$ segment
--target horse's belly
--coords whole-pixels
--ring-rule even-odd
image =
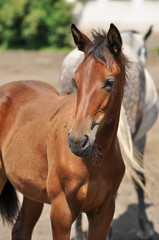
[[[45,202],[49,201],[47,196],[46,185],[47,175],[48,171],[48,167],[46,158],[45,158],[42,150],[35,140],[27,139],[24,134],[20,134],[19,136],[15,136],[13,141],[8,144],[6,143],[8,147],[2,148],[2,153],[5,171],[8,178],[15,188],[23,194],[29,198],[36,201]]]
[[[19,166],[14,162],[12,158],[8,158],[5,162],[5,166],[6,174],[9,180],[16,189],[21,193],[27,197],[35,201],[49,203],[49,200],[47,195],[46,186],[46,177],[44,173],[45,169],[43,169],[44,171],[41,175],[42,170],[38,169],[38,170],[30,166],[30,162],[26,168],[26,163],[24,163],[22,158],[20,165],[19,163]],[[23,162],[24,164],[24,169],[23,166]]]
[[[44,165],[43,168],[38,167],[38,169],[36,169],[31,165],[31,161],[25,162],[25,159],[19,159],[20,161],[15,162],[13,158],[8,158],[5,162],[5,166],[6,174],[8,178],[15,188],[24,195],[29,198],[35,201],[48,203],[49,202],[46,189],[46,174],[47,169]],[[40,161],[39,164],[40,166]]]

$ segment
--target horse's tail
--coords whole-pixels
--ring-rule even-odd
[[[3,222],[5,221],[13,224],[14,220],[16,219],[19,212],[19,202],[16,191],[12,184],[8,181],[6,183],[0,196],[0,212]]]
[[[142,157],[143,157],[134,146],[132,140],[129,127],[125,113],[123,106],[121,108],[120,121],[118,131],[118,138],[122,155],[124,162],[126,166],[126,170],[127,176],[136,181],[143,190],[147,195],[151,202],[156,205],[150,193],[150,192],[143,183],[141,179],[141,178],[137,172],[140,172],[144,174],[144,176],[155,183],[154,178],[153,180],[152,174],[150,170],[152,170],[152,169],[149,165],[149,171],[143,168],[142,163]]]

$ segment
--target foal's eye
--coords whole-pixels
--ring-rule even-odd
[[[74,79],[72,79],[72,86],[76,89],[77,89],[77,85]]]
[[[109,78],[111,79],[107,79],[104,84],[103,88],[105,88],[108,92],[112,92],[111,91],[115,83],[115,79],[113,78]]]

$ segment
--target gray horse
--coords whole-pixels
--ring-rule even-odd
[[[148,72],[145,68],[146,59],[147,51],[145,43],[152,31],[152,26],[145,35],[132,30],[124,31],[122,32],[123,46],[123,50],[129,59],[130,63],[130,68],[128,74],[128,82],[126,86],[123,101],[123,105],[129,126],[133,143],[139,152],[143,155],[144,153],[146,139],[146,135],[148,131],[154,123],[157,117],[158,113],[158,102],[157,91],[155,86],[153,80]],[[72,80],[75,72],[78,67],[84,58],[84,54],[76,49],[68,54],[65,58],[62,65],[61,69],[61,73],[59,83],[59,90],[61,95],[69,94],[75,91],[74,83]],[[135,188],[137,192],[138,198],[138,218],[140,229],[137,234],[138,237],[143,240],[147,240],[153,237],[154,233],[153,226],[151,222],[149,221],[145,211],[145,206],[144,195],[143,190],[138,183],[134,179]],[[78,237],[81,233],[81,216],[77,221],[76,225]],[[142,172],[137,171],[143,184],[145,184],[145,178]]]

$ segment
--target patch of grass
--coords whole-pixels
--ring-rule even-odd
[[[70,51],[74,49],[74,47],[70,46],[69,47],[67,46],[60,48],[55,47],[51,46],[36,46],[38,47],[32,46],[25,47],[23,46],[17,46],[8,48],[7,46],[3,44],[4,45],[0,45],[0,51],[9,50],[22,50],[26,51],[28,50],[43,51]]]
[[[159,53],[159,46],[155,46],[153,47],[148,49],[149,54],[154,54]]]

